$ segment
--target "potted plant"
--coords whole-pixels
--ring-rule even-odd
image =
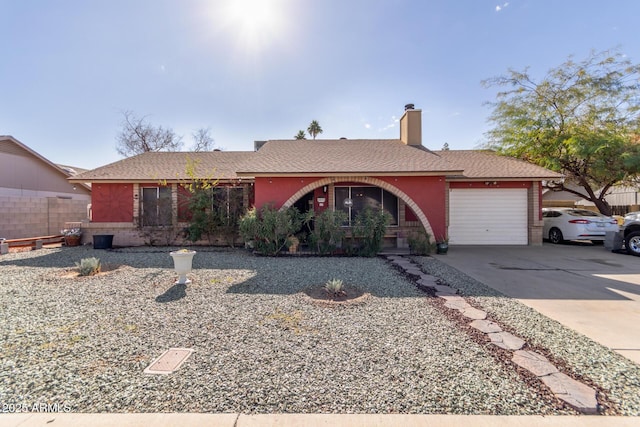
[[[66,246],[79,246],[81,242],[81,238],[82,234],[80,228],[73,228],[69,229],[65,229],[61,230],[61,233],[64,237],[64,241]]]
[[[291,236],[287,238],[287,244],[289,253],[296,253],[299,245],[299,239],[295,236]]]
[[[187,274],[191,272],[192,268],[192,261],[196,251],[185,249],[181,249],[177,251],[170,252],[170,256],[173,258],[174,264],[174,270],[179,276],[175,284],[180,284],[185,285],[192,282],[186,278]]]
[[[439,237],[436,242],[436,253],[439,254],[446,254],[448,251],[448,238],[444,235],[440,237]]]

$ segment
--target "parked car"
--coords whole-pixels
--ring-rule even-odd
[[[636,256],[640,256],[640,212],[632,212],[625,215],[623,224],[620,228],[622,233],[626,248],[628,253]]]
[[[566,240],[590,240],[593,242],[605,240],[606,232],[610,231],[617,232],[619,228],[617,221],[613,218],[590,210],[570,208],[543,208],[543,237],[556,244],[562,243]]]

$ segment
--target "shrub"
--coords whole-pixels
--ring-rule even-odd
[[[347,294],[344,290],[344,285],[342,280],[334,278],[326,282],[324,287],[326,291],[330,296],[334,297],[338,297]]]
[[[383,241],[386,228],[390,221],[390,217],[388,213],[370,208],[366,208],[357,214],[352,229],[352,250],[356,255],[366,257],[373,257],[382,249]]]
[[[80,276],[89,276],[94,275],[100,272],[101,266],[100,260],[94,256],[90,258],[84,258],[78,263],[76,265],[79,271]]]
[[[242,237],[248,246],[252,246],[259,254],[271,256],[276,256],[282,249],[286,247],[287,239],[296,234],[300,229],[302,225],[302,219],[298,210],[294,207],[283,210],[279,210],[267,205],[258,210],[253,208],[246,213],[240,220],[239,229]]]
[[[345,231],[343,225],[347,218],[346,212],[340,211],[326,210],[314,217],[314,228],[309,237],[311,245],[316,249],[318,253],[324,255],[329,254],[335,251],[337,247],[341,245],[345,235]]]
[[[431,241],[431,235],[423,229],[419,231],[414,231],[409,234],[407,239],[410,248],[411,254],[424,256],[428,255],[433,252],[435,243]]]

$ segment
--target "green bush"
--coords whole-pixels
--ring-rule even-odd
[[[388,225],[391,219],[388,213],[367,207],[358,213],[354,221],[352,229],[351,246],[348,252],[352,253],[359,256],[368,257],[376,256],[382,249],[384,236]]]
[[[240,220],[239,227],[241,236],[248,246],[252,246],[257,253],[270,256],[276,256],[280,251],[286,247],[288,238],[295,235],[300,229],[302,225],[302,218],[298,210],[292,207],[284,210],[279,210],[275,209],[271,206],[267,205],[259,209],[251,208]]]
[[[100,272],[101,266],[100,260],[94,256],[90,258],[84,258],[78,263],[76,265],[79,271],[80,276],[89,276],[94,275]]]
[[[328,209],[313,218],[314,222],[314,227],[309,236],[310,244],[315,248],[318,253],[324,255],[333,253],[341,244],[345,236],[345,230],[343,225],[347,218],[346,212],[340,211],[333,211]]]
[[[411,254],[424,256],[428,255],[433,252],[435,247],[435,243],[431,241],[431,235],[423,229],[419,231],[413,231],[409,234],[407,238],[410,249]]]

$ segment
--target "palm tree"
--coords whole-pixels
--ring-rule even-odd
[[[322,133],[323,131],[319,124],[316,120],[313,120],[307,129],[308,134],[315,140],[317,135]]]
[[[297,134],[296,134],[294,138],[297,140],[301,140],[306,139],[306,135],[304,131],[305,130],[299,130]]]

